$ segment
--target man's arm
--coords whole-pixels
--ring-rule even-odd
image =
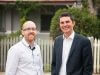
[[[9,49],[7,58],[6,67],[5,75],[16,75],[16,71],[18,66],[19,57],[15,49],[16,48],[12,48],[10,49]]]
[[[51,75],[55,75],[55,71],[56,63],[56,42],[54,42],[54,45],[52,53],[52,58],[51,71]]]
[[[83,71],[83,75],[92,75],[93,67],[93,63],[92,54],[92,50],[90,40],[86,40],[84,41],[83,52],[83,68],[84,66]]]

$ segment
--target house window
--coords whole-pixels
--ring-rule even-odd
[[[41,15],[41,31],[43,32],[47,32],[51,29],[50,28],[51,19],[53,15]]]

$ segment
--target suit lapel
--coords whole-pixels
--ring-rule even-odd
[[[73,53],[76,46],[78,36],[77,38],[77,34],[75,34],[75,36],[73,40],[72,44],[69,55],[68,60],[68,62],[72,54]]]
[[[63,36],[60,37],[59,46],[59,56],[60,60],[59,63],[61,64],[62,57],[63,47]]]

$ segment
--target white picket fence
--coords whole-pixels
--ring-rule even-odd
[[[93,58],[94,62],[93,69],[94,67],[93,72],[96,74],[100,74],[100,39],[94,39],[93,48],[93,53],[92,51],[93,54]]]
[[[44,39],[37,39],[37,42],[40,46],[43,59],[44,69],[46,71],[50,71],[51,67],[52,55],[53,41],[54,40],[46,39],[42,40]],[[12,45],[16,43],[20,40],[22,39],[18,37],[15,38],[3,39],[0,41],[0,71],[5,71],[5,67],[7,55],[7,53],[9,49]],[[96,74],[100,74],[100,39],[95,39],[91,38],[93,39],[90,38],[92,46],[93,57],[94,63],[93,68],[94,66],[93,72]]]

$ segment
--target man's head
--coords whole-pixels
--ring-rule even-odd
[[[30,21],[27,21],[23,24],[22,29],[22,34],[27,42],[29,43],[33,43],[31,42],[35,41],[37,33],[36,24],[34,22]]]
[[[75,25],[75,23],[74,19],[69,13],[65,12],[61,14],[60,17],[59,21],[60,23],[60,28],[62,31],[67,37],[70,36],[70,35],[72,32]]]

